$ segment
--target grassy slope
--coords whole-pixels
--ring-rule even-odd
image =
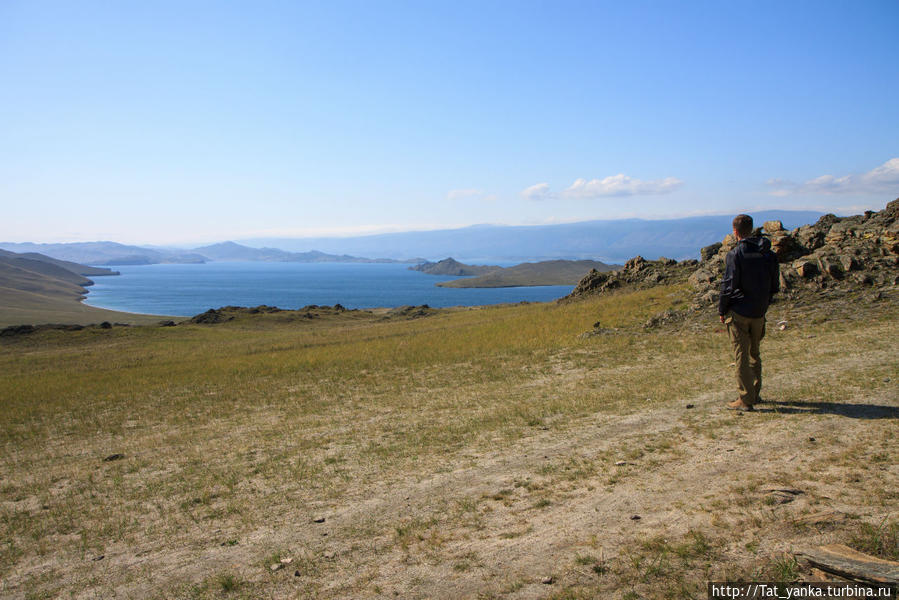
[[[791,524],[795,515],[832,507],[875,525],[892,513],[899,490],[896,375],[899,365],[890,335],[898,315],[895,304],[871,305],[861,318],[814,317],[811,310],[774,307],[773,319],[789,318],[789,329],[771,331],[764,343],[769,395],[779,400],[768,413],[739,417],[719,409],[732,395],[725,339],[711,319],[680,331],[643,332],[637,325],[654,313],[684,301],[681,288],[659,288],[565,305],[527,305],[448,311],[423,319],[395,322],[355,311],[338,320],[288,321],[280,314],[249,316],[223,325],[51,332],[0,340],[0,541],[0,596],[87,594],[145,597],[595,597],[699,597],[707,579],[735,575],[777,577],[793,568],[782,553],[799,542],[849,539],[858,532],[857,522],[811,530]],[[801,500],[778,506],[762,490],[764,483],[802,487]],[[579,337],[596,320],[620,332]],[[269,566],[291,558],[290,566],[273,572]],[[544,574],[555,576],[551,587],[539,583]],[[103,462],[112,453],[125,454],[122,460]]]
[[[134,324],[146,324],[155,323],[166,317],[154,315],[140,315],[91,307],[80,303],[86,290],[81,286],[90,285],[90,280],[52,262],[31,259],[8,253],[0,256],[0,328],[12,325],[58,323],[87,325],[105,321]]]
[[[168,318],[164,316],[136,314],[91,307],[80,302],[77,298],[61,296],[57,294],[38,293],[0,287],[0,328],[13,325],[28,324],[34,325],[51,323],[60,324],[78,324],[85,325],[96,324],[106,321],[113,323],[125,323],[135,325],[151,325]]]
[[[535,263],[523,263],[512,267],[498,268],[488,273],[475,277],[442,282],[436,285],[443,287],[468,288],[484,288],[526,286],[557,285],[575,285],[593,268],[603,271],[609,270],[609,266],[599,262],[586,260],[580,261],[555,260]]]

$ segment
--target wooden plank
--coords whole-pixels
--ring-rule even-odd
[[[796,553],[801,557],[808,561],[812,566],[829,573],[859,581],[873,583],[884,583],[894,585],[899,585],[899,562],[885,560],[856,551],[842,544],[834,544]]]

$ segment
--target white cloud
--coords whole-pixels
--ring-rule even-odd
[[[677,189],[683,185],[683,181],[674,177],[645,181],[621,174],[590,180],[582,178],[576,180],[560,194],[551,193],[549,183],[538,183],[522,191],[520,195],[531,200],[542,200],[559,196],[567,198],[584,199],[593,199],[602,197],[667,194]]]
[[[653,195],[670,193],[683,185],[682,181],[674,177],[669,177],[657,180],[643,181],[623,174],[619,174],[601,179],[593,179],[588,181],[582,178],[577,180],[562,193],[566,196],[586,199],[611,196]]]
[[[538,183],[531,186],[522,191],[521,194],[525,199],[538,201],[547,199],[551,197],[550,187],[548,183]]]
[[[771,179],[767,183],[771,190],[771,194],[777,196],[785,196],[793,194],[872,194],[896,191],[899,186],[899,158],[892,158],[881,165],[865,173],[845,175],[838,177],[831,175],[822,175],[802,183],[798,183],[780,179]]]

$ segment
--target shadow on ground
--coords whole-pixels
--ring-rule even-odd
[[[786,414],[830,414],[858,419],[899,419],[899,407],[873,404],[856,404],[848,403],[844,404],[829,402],[784,402],[772,401],[756,407],[757,412],[762,412]]]

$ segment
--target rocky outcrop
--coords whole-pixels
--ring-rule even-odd
[[[572,292],[561,300],[573,300],[625,287],[636,289],[652,287],[661,284],[671,284],[685,281],[699,264],[696,260],[677,261],[662,257],[653,261],[637,256],[627,261],[621,269],[603,272],[593,269],[580,281]]]
[[[437,313],[437,310],[432,308],[428,304],[424,304],[419,306],[405,305],[389,310],[383,318],[386,320],[395,318],[412,319],[430,316]]]
[[[768,236],[780,262],[781,278],[781,295],[789,297],[806,292],[837,288],[879,288],[899,285],[899,198],[878,212],[867,211],[861,215],[838,217],[831,214],[823,216],[816,223],[787,231],[780,221],[767,221],[752,234]],[[723,240],[700,250],[701,261],[683,261],[679,263],[668,259],[648,261],[639,256],[628,261],[623,269],[606,273],[592,272],[582,279],[567,300],[606,292],[623,287],[638,288],[687,280],[695,293],[693,308],[698,310],[716,303],[726,255],[737,244],[732,234],[728,234]]]
[[[874,287],[899,285],[899,198],[878,212],[868,211],[861,215],[838,217],[831,214],[821,217],[816,223],[787,231],[779,221],[768,221],[753,234],[768,236],[780,262],[781,280],[781,294],[789,296],[808,291],[818,291],[831,288]],[[694,308],[699,308],[716,303],[726,254],[736,245],[733,236],[728,234],[721,243],[702,249],[703,260],[696,271],[688,279],[696,293]]]

